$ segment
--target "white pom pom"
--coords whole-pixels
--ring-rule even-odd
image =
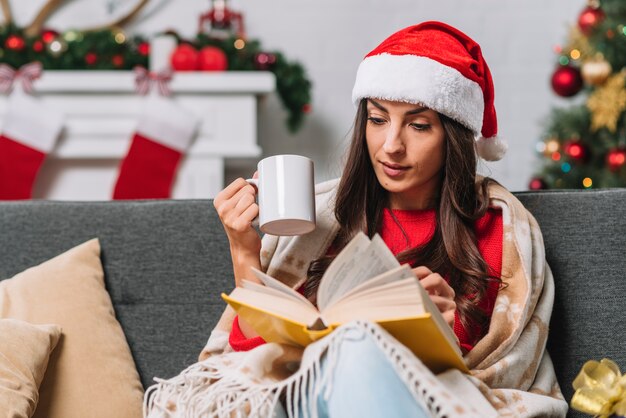
[[[487,161],[497,161],[503,158],[508,148],[508,144],[501,139],[498,135],[488,138],[482,137],[482,136],[477,139],[477,150],[480,157]]]

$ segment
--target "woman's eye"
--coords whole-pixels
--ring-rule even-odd
[[[385,121],[385,120],[381,118],[370,117],[369,116],[367,120],[371,122],[376,125],[381,125],[386,122]]]
[[[424,131],[426,131],[430,129],[431,125],[427,124],[423,124],[413,123],[409,125],[414,129],[421,132]]]

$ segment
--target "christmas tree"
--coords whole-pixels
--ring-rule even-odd
[[[554,108],[550,114],[542,139],[537,145],[537,151],[542,157],[542,168],[530,182],[529,188],[533,190],[551,188],[589,188],[626,187],[626,0],[590,0],[579,16],[577,24],[571,30],[566,46],[554,48],[559,56],[557,68],[552,77],[552,88],[558,96],[571,98],[574,103],[566,108]]]

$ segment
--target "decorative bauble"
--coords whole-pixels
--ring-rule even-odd
[[[539,177],[536,177],[531,179],[528,186],[530,190],[543,190],[548,188],[548,186],[544,179],[543,179]]]
[[[117,54],[112,57],[111,61],[114,66],[118,68],[123,66],[125,62],[124,56],[120,54]]]
[[[47,44],[49,44],[55,40],[59,35],[60,34],[56,31],[52,30],[45,30],[42,32],[41,39]]]
[[[583,10],[579,16],[578,21],[578,25],[581,31],[586,35],[590,35],[594,28],[598,26],[604,19],[605,15],[601,8],[598,7],[596,8],[589,6]]]
[[[44,44],[42,40],[36,40],[35,42],[34,40],[32,47],[33,51],[37,53],[41,53],[44,49],[45,48]]]
[[[11,35],[6,39],[5,43],[5,47],[9,50],[15,51],[19,51],[23,50],[25,46],[25,39],[17,35]]]
[[[137,46],[137,50],[140,55],[144,56],[148,56],[150,52],[150,44],[147,42],[142,42]]]
[[[611,150],[607,153],[606,160],[607,167],[612,171],[617,171],[626,165],[626,148],[623,147],[619,148],[615,148]]]
[[[227,56],[222,49],[212,46],[205,46],[199,51],[197,60],[198,64],[198,69],[202,71],[223,71],[227,70],[228,66],[228,61]]]
[[[269,70],[274,65],[276,61],[276,57],[274,54],[270,53],[261,52],[256,54],[254,58],[254,62],[256,70],[264,71]]]
[[[182,43],[172,53],[170,62],[173,69],[177,71],[196,71],[198,64],[198,53],[196,49],[191,45],[186,43]]]
[[[581,71],[581,75],[586,84],[597,86],[603,84],[607,79],[612,72],[612,68],[609,62],[602,58],[598,58],[591,61],[585,62],[582,66]]]
[[[86,64],[92,66],[96,64],[98,60],[98,56],[97,54],[93,52],[90,52],[85,55],[85,60]]]
[[[583,85],[583,81],[580,72],[577,68],[568,65],[566,66],[559,66],[553,75],[551,81],[552,87],[556,94],[563,97],[571,97],[579,92]]]
[[[305,104],[304,106],[303,104],[302,111],[303,113],[308,114],[312,111],[312,107],[311,104]]]
[[[567,140],[563,145],[563,150],[565,154],[573,160],[578,161],[584,161],[588,159],[589,155],[589,151],[586,145],[581,142],[582,141],[576,140]]]

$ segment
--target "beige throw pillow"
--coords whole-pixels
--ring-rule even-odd
[[[142,416],[142,403],[143,391],[135,365],[122,329],[115,316],[110,297],[104,286],[104,275],[100,260],[100,247],[98,239],[94,239],[76,247],[38,266],[28,269],[10,279],[0,282],[0,317],[20,319],[32,323],[56,323],[62,328],[62,336],[51,356],[47,371],[40,387],[40,397],[34,418],[133,418]]]
[[[62,330],[57,325],[35,325],[22,321],[11,319],[0,319],[0,417],[23,418],[30,418],[35,410],[39,398],[38,390],[48,364],[49,355],[57,344]]]

